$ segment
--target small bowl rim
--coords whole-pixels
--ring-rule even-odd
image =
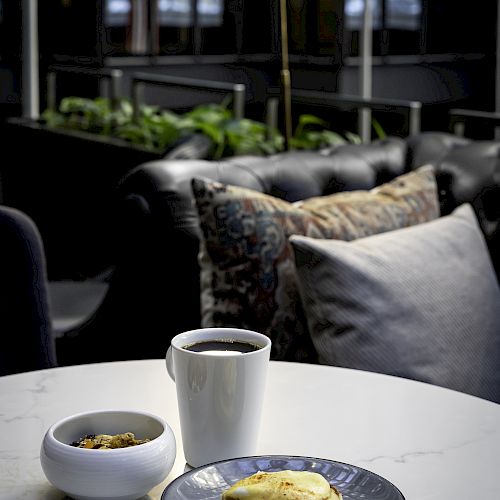
[[[102,456],[121,453],[129,453],[137,451],[138,446],[133,446],[121,448],[109,449],[105,450],[106,454],[102,454],[104,450],[80,448],[59,440],[54,436],[54,432],[61,426],[69,422],[86,416],[106,413],[129,414],[138,415],[151,418],[159,423],[162,427],[162,431],[159,435],[147,442],[140,445],[140,449],[144,451],[147,448],[156,444],[156,442],[167,434],[173,432],[166,420],[158,415],[143,410],[117,409],[110,409],[89,410],[66,416],[53,423],[48,429],[46,433],[46,438],[50,439],[56,446],[61,446],[65,449],[70,449],[75,453],[80,453],[87,454],[96,453]]]

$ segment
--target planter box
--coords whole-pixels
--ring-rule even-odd
[[[4,158],[11,159],[2,163],[0,169],[3,204],[18,208],[32,217],[39,229],[45,245],[49,277],[53,279],[74,279],[83,278],[97,274],[112,264],[113,206],[113,193],[120,179],[137,165],[164,156],[118,139],[100,136],[84,132],[51,128],[37,121],[15,118],[4,123]]]

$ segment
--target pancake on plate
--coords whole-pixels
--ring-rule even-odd
[[[338,500],[342,500],[342,496],[338,490],[329,484],[325,478],[318,473],[306,471],[300,471],[284,470],[276,472],[258,472],[246,478],[240,480],[222,494],[221,500]]]

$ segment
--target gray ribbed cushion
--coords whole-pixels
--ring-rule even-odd
[[[294,249],[301,297],[306,311],[309,329],[321,363],[385,373],[428,382],[500,402],[500,291],[485,243],[470,205],[463,205],[450,215],[434,221],[349,242],[334,240],[320,240],[294,235],[290,239]]]

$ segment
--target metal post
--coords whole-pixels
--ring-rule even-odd
[[[458,136],[460,137],[464,137],[465,135],[465,123],[463,120],[457,119],[453,126],[453,133]]]
[[[132,54],[137,55],[141,54],[142,55],[146,53],[148,48],[147,45],[148,19],[147,6],[145,1],[141,0],[132,0],[131,5],[132,12],[131,13],[131,22],[132,20],[130,39],[130,45],[129,49]]]
[[[110,90],[109,94],[111,102],[112,109],[117,110],[119,98],[121,94],[121,83],[123,74],[123,70],[113,69],[110,76]]]
[[[47,109],[52,111],[56,111],[57,107],[56,81],[56,72],[51,71],[47,73]]]
[[[410,136],[420,133],[421,129],[421,108],[422,106],[420,102],[412,102],[409,111],[409,130],[408,132]]]
[[[279,98],[268,98],[266,105],[266,118],[267,134],[267,138],[269,141],[272,137],[272,132],[278,128],[278,116]]]
[[[372,15],[371,0],[364,0],[364,5],[363,24],[361,34],[361,50],[360,93],[363,98],[370,99],[372,96],[372,39],[373,35],[372,26],[373,22]],[[368,108],[361,108],[359,115],[359,128],[362,141],[365,143],[371,142],[371,110]]]
[[[140,115],[140,108],[142,104],[143,100],[144,88],[144,82],[134,82],[132,88],[133,110],[133,118],[134,122],[138,122]]]
[[[236,119],[244,119],[245,97],[245,85],[241,84],[235,84],[233,87],[233,117]]]
[[[23,0],[22,5],[22,106],[23,116],[35,120],[39,118],[40,110],[39,87],[39,56],[38,33],[38,4],[37,0]]]

